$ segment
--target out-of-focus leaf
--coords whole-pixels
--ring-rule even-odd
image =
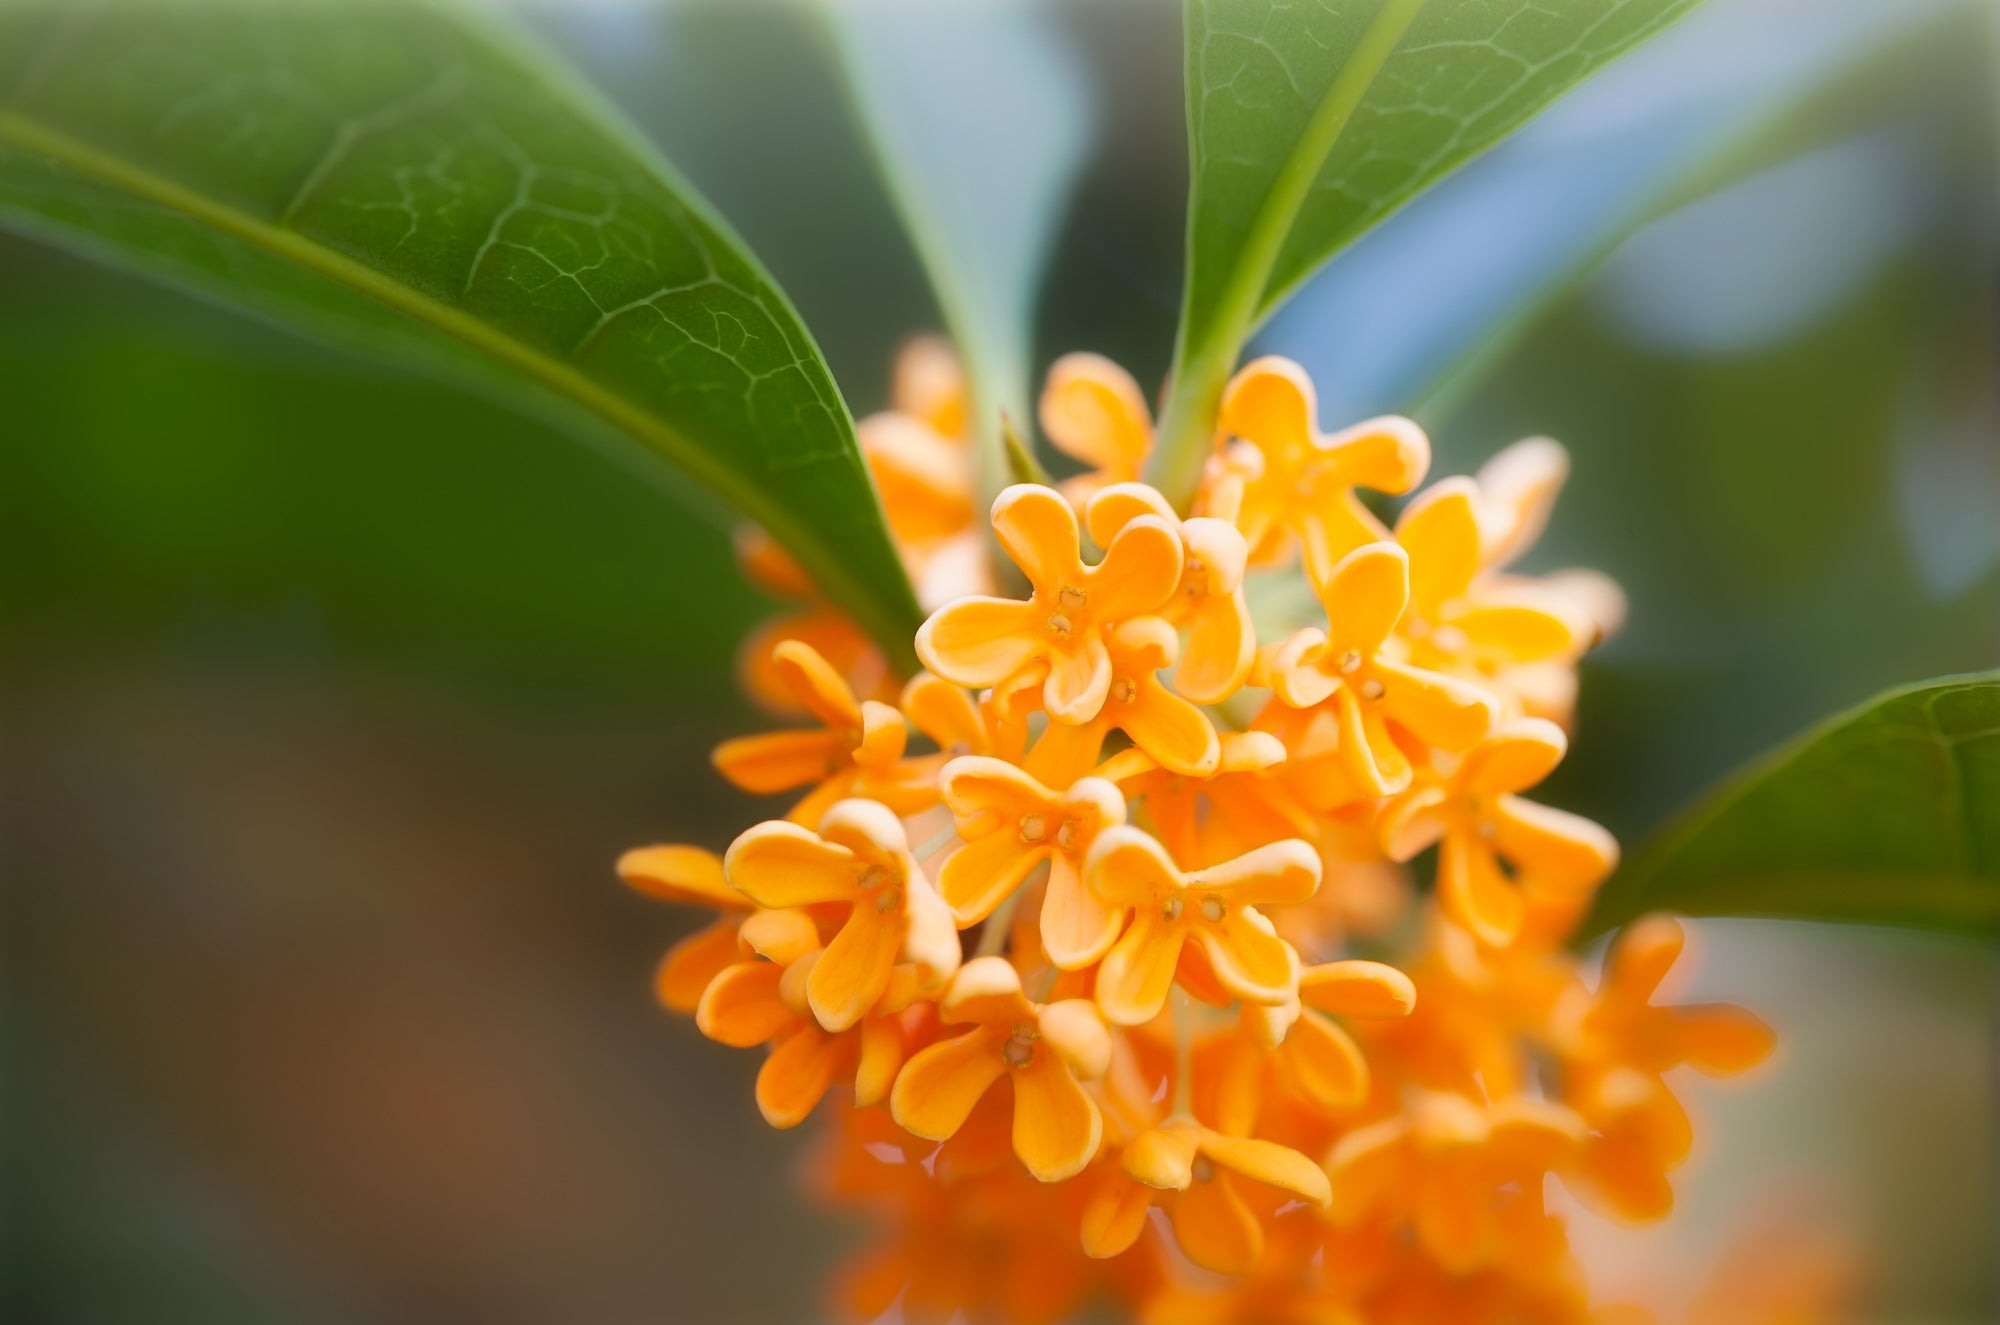
[[[1003,409],[1023,428],[1032,422],[1030,381],[1035,297],[1068,192],[1083,162],[1094,117],[1081,63],[1043,8],[1009,0],[862,0],[824,5],[860,118],[872,138],[889,192],[897,203],[967,367],[984,484],[992,490],[1008,481],[998,420]]]
[[[1711,4],[1621,64],[1617,74],[1565,99],[1539,120],[1343,252],[1278,312],[1256,338],[1254,350],[1287,354],[1313,373],[1329,425],[1385,412],[1417,412],[1433,422],[1516,342],[1518,334],[1633,232],[1661,214],[1845,136],[1926,110],[1958,85],[1940,74],[1979,54],[1985,6],[1975,0],[1916,0],[1890,7],[1864,0],[1826,0],[1803,30],[1790,6],[1765,0]]]
[[[447,3],[371,0],[335,5],[276,5],[228,0],[167,0],[148,4],[14,5],[0,17],[0,221],[276,318],[389,354],[419,346],[429,365],[449,364],[517,399],[526,391],[555,403],[552,412],[634,440],[768,528],[809,566],[827,593],[900,655],[917,614],[853,439],[851,420],[816,347],[787,300],[717,217],[629,129],[503,25]]]
[[[1247,336],[1316,268],[1407,200],[1510,132],[1559,94],[1692,7],[1697,0],[1562,0],[1554,5],[1523,6],[1504,0],[1337,0],[1280,9],[1256,0],[1187,0],[1186,42],[1191,161],[1188,261],[1172,389],[1151,474],[1171,495],[1185,495],[1198,473],[1219,393]]]
[[[1888,693],[1821,726],[1726,782],[1609,883],[1600,896],[1589,931],[1599,932],[1654,909],[1692,914],[1838,920],[1986,932],[2000,931],[2000,672],[1936,680]]]

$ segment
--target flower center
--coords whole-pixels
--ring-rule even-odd
[[[1071,586],[1065,586],[1059,591],[1058,598],[1059,605],[1066,610],[1077,610],[1082,608],[1087,601],[1087,591]]]
[[[1110,689],[1111,698],[1120,703],[1131,703],[1136,698],[1137,690],[1136,683],[1129,678],[1120,677],[1115,679]]]
[[[1039,1039],[1039,1033],[1034,1027],[1027,1025],[1016,1025],[1011,1037],[1003,1047],[1002,1056],[1011,1067],[1020,1068],[1028,1065],[1034,1057],[1036,1043]]]
[[[1078,830],[1075,821],[1066,819],[1061,822],[1056,834],[1056,841],[1059,848],[1066,852],[1073,852],[1077,846]]]
[[[1201,913],[1204,919],[1211,923],[1217,923],[1224,919],[1227,912],[1225,903],[1218,897],[1211,895],[1202,898],[1200,904]]]
[[[1372,701],[1381,699],[1385,693],[1385,688],[1382,682],[1378,679],[1370,677],[1360,685],[1360,693],[1363,698]]]
[[[1342,654],[1337,662],[1338,670],[1345,675],[1351,675],[1360,669],[1363,659],[1358,650],[1350,649]]]
[[[1197,1153],[1192,1161],[1191,1170],[1194,1180],[1200,1182],[1210,1182],[1215,1176],[1215,1170],[1214,1165],[1207,1155]]]
[[[1169,897],[1163,901],[1160,908],[1162,917],[1168,922],[1176,922],[1183,913],[1183,903],[1179,897]]]
[[[1050,633],[1060,639],[1067,639],[1072,636],[1074,629],[1073,624],[1068,616],[1059,611],[1051,614],[1046,620],[1045,624]]]
[[[1024,815],[1020,820],[1019,831],[1020,840],[1025,843],[1033,844],[1042,842],[1048,834],[1045,816],[1038,813]]]

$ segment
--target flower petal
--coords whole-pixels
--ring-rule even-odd
[[[922,872],[913,868],[907,874],[903,900],[904,932],[899,955],[901,960],[916,968],[919,986],[933,989],[959,970],[964,955],[954,918]]]
[[[1580,816],[1508,795],[1497,800],[1492,817],[1495,845],[1515,866],[1525,886],[1555,888],[1566,892],[1592,888],[1610,874],[1619,860],[1618,843],[1606,829]]]
[[[1151,1190],[1120,1173],[1109,1175],[1092,1194],[1084,1209],[1081,1225],[1082,1244],[1085,1254],[1095,1259],[1113,1258],[1132,1247],[1145,1228],[1152,1203]]]
[[[1063,970],[1079,970],[1100,960],[1117,938],[1126,913],[1125,908],[1105,900],[1086,888],[1072,858],[1062,853],[1052,855],[1050,873],[1039,916],[1039,930],[1044,950],[1050,962]]]
[[[1414,1008],[1417,995],[1415,985],[1405,973],[1391,966],[1367,960],[1352,959],[1319,964],[1302,970],[1300,980],[1300,998],[1308,1005],[1337,1016],[1376,1018],[1407,1016]]]
[[[1159,1127],[1142,1132],[1126,1146],[1120,1157],[1120,1166],[1123,1173],[1136,1182],[1157,1190],[1184,1190],[1193,1184],[1193,1163],[1198,1150],[1203,1129],[1186,1122],[1169,1122]]]
[[[854,1089],[856,1107],[869,1108],[886,1099],[907,1057],[907,1044],[902,1022],[895,1016],[870,1016],[861,1022],[858,1030],[859,1050]]]
[[[1085,574],[1080,555],[1080,535],[1077,518],[1069,503],[1052,489],[1036,484],[1017,484],[1004,489],[994,500],[991,512],[992,524],[1000,544],[1039,594],[1053,594],[1064,587],[1082,588]]]
[[[1484,944],[1498,948],[1511,944],[1519,933],[1525,918],[1525,905],[1519,889],[1503,874],[1490,846],[1470,833],[1454,832],[1444,838],[1438,861],[1437,890],[1439,901],[1447,916],[1473,933]]]
[[[880,912],[871,900],[857,901],[847,921],[829,944],[813,968],[807,982],[808,1001],[815,1017],[826,1030],[840,1032],[852,1026],[876,1004],[889,984],[890,972],[904,940],[905,918],[900,908]]]
[[[854,900],[861,866],[849,850],[827,842],[798,825],[783,821],[771,821],[753,826],[737,837],[724,856],[724,871],[731,885],[760,905],[775,908]]]
[[[1097,622],[1120,622],[1160,610],[1178,592],[1185,558],[1176,526],[1156,516],[1142,515],[1124,524],[1107,548],[1102,561],[1088,572],[1088,607]]]
[[[1052,855],[1050,846],[1022,843],[1017,826],[1009,823],[968,842],[947,856],[938,870],[938,892],[958,923],[968,927],[986,919],[1006,897],[1014,892],[1038,863]]]
[[[1130,736],[1134,743],[1163,767],[1185,776],[1206,777],[1214,772],[1220,760],[1220,742],[1213,724],[1201,710],[1149,675],[1135,683],[1132,700],[1122,701],[1115,696],[1106,705],[1107,718]]]
[[[861,420],[856,427],[857,440],[881,500],[892,531],[900,543],[928,541],[950,535],[973,521],[971,470],[964,445],[911,416],[897,413],[880,413]]]
[[[784,1004],[778,991],[784,968],[770,962],[752,961],[729,966],[714,978],[703,993],[696,1012],[696,1023],[704,1036],[739,1049],[765,1043],[786,1029],[799,1025],[801,1020]]]
[[[1686,934],[1677,920],[1665,914],[1650,914],[1628,925],[1623,929],[1606,954],[1601,994],[1632,1004],[1643,1004],[1652,997],[1685,948]]]
[[[1044,704],[1053,720],[1073,725],[1094,719],[1103,707],[1113,679],[1112,664],[1103,639],[1094,631],[1072,641],[1070,647],[1050,651],[1049,671],[1043,690]]]
[[[1185,927],[1164,921],[1155,906],[1139,911],[1123,937],[1109,950],[1099,967],[1094,994],[1108,1021],[1131,1027],[1152,1020],[1164,1007],[1186,935]]]
[[[1204,1128],[1199,1149],[1216,1164],[1253,1181],[1268,1185],[1324,1208],[1332,1198],[1327,1176],[1318,1165],[1297,1150],[1269,1141],[1231,1137]]]
[[[1274,1005],[1289,1001],[1295,995],[1299,964],[1295,951],[1277,935],[1270,921],[1251,907],[1231,908],[1220,922],[1195,925],[1192,932],[1221,986],[1245,1001]]]
[[[1019,973],[1007,959],[997,956],[979,956],[965,963],[954,977],[940,1002],[940,1012],[944,1020],[958,1023],[974,1022],[1004,1025],[1011,1033],[1012,1026],[1034,1023],[1036,1011],[1023,994]]]
[[[898,1124],[915,1135],[934,1141],[946,1140],[959,1130],[987,1090],[1006,1070],[995,1034],[983,1025],[956,1037],[938,1042],[916,1053],[902,1068],[890,1093],[891,1114]]]
[[[667,1009],[684,1015],[695,1012],[708,985],[720,972],[743,960],[737,932],[738,922],[735,916],[724,916],[680,940],[669,949],[656,968],[654,987],[656,998]]]
[[[1485,688],[1460,679],[1378,658],[1372,670],[1386,691],[1378,707],[1393,720],[1426,743],[1448,751],[1468,750],[1488,735],[1498,715],[1497,703]]]
[[[1673,1023],[1677,1053],[1685,1063],[1710,1076],[1733,1075],[1747,1070],[1766,1060],[1776,1047],[1776,1034],[1767,1023],[1745,1009],[1733,1005],[1719,1004],[1674,1008]]]
[[[1152,443],[1151,415],[1142,392],[1128,372],[1105,356],[1081,352],[1063,355],[1050,367],[1039,405],[1039,421],[1050,442],[1062,452],[1095,468],[1121,474],[1134,473]]]
[[[1313,896],[1321,880],[1322,859],[1308,842],[1288,838],[1259,847],[1233,859],[1187,876],[1186,887],[1225,894],[1232,904],[1274,904],[1303,902]]]
[[[1228,1178],[1219,1175],[1208,1181],[1195,1183],[1171,1201],[1169,1211],[1176,1238],[1183,1252],[1197,1265],[1219,1274],[1240,1275],[1252,1270],[1263,1253],[1264,1239],[1261,1225]]]
[[[1139,482],[1117,482],[1098,488],[1090,497],[1084,511],[1085,527],[1093,541],[1101,547],[1109,547],[1124,526],[1141,515],[1154,515],[1170,525],[1178,523],[1178,516],[1169,502],[1154,488]]]
[[[1398,518],[1395,528],[1396,541],[1409,553],[1411,599],[1415,613],[1436,625],[1441,607],[1466,593],[1480,568],[1481,542],[1478,487],[1468,478],[1456,477],[1443,480],[1413,499]]]
[[[1038,1053],[1028,1065],[1012,1072],[1015,1099],[1012,1134],[1014,1150],[1035,1178],[1043,1182],[1057,1182],[1077,1175],[1095,1157],[1102,1138],[1101,1111],[1058,1058]]]
[[[1408,786],[1414,772],[1407,758],[1389,733],[1378,705],[1363,705],[1352,689],[1343,686],[1334,693],[1333,700],[1339,738],[1336,755],[1340,767],[1351,781],[1354,794],[1367,800],[1398,793]]]
[[[905,685],[898,702],[909,724],[948,754],[954,751],[984,753],[986,733],[976,702],[967,690],[928,672],[920,672]]]
[[[931,672],[955,684],[978,689],[998,684],[1042,655],[1047,645],[1042,626],[1047,612],[1032,601],[1026,602],[981,596],[957,599],[934,612],[919,629],[914,644],[919,658]]]
[[[1043,1041],[1077,1078],[1093,1081],[1109,1071],[1113,1050],[1110,1034],[1095,1003],[1085,997],[1059,1000],[1042,1009],[1038,1020]]]
[[[1084,872],[1084,884],[1096,897],[1117,906],[1154,910],[1159,901],[1177,894],[1183,888],[1179,871],[1157,840],[1138,829],[1121,825],[1104,829],[1087,855]]]
[[[1298,1018],[1278,1053],[1294,1084],[1307,1099],[1322,1109],[1338,1111],[1355,1107],[1366,1099],[1369,1080],[1367,1063],[1351,1037],[1323,1017],[1309,1013]]]
[[[712,852],[691,846],[663,845],[633,849],[622,854],[615,869],[621,879],[637,891],[663,901],[736,910],[748,909],[748,900],[725,881],[721,858]]]
[[[743,920],[738,936],[741,944],[759,956],[780,966],[786,966],[821,946],[818,926],[810,914],[798,908],[759,909]]]
[[[1485,740],[1465,754],[1458,773],[1459,784],[1467,789],[1488,795],[1520,792],[1538,784],[1552,772],[1567,751],[1567,736],[1555,723],[1535,718],[1515,718],[1499,723]]]
[[[831,1035],[808,1023],[776,1044],[758,1073],[755,1092],[758,1108],[771,1127],[790,1128],[804,1122],[840,1073],[853,1048],[841,1037]]]
[[[1448,614],[1449,624],[1462,634],[1476,656],[1486,656],[1517,665],[1571,657],[1588,646],[1598,634],[1597,623],[1586,608],[1561,595],[1533,585],[1522,584],[1484,592]]]
[[[861,726],[860,710],[852,690],[836,669],[810,645],[798,639],[780,641],[772,650],[773,670],[802,708],[832,730],[857,729]]]
[[[842,732],[810,729],[763,733],[733,738],[718,745],[710,756],[715,767],[736,786],[753,794],[773,794],[818,782],[846,765],[854,743]]]
[[[1393,633],[1411,598],[1409,556],[1393,542],[1368,543],[1344,555],[1334,566],[1320,594],[1327,617],[1327,655],[1337,658],[1351,651],[1363,659],[1371,658]]]
[[[1504,565],[1526,550],[1540,535],[1569,470],[1569,459],[1564,447],[1550,439],[1536,437],[1516,442],[1489,459],[1476,475],[1487,512],[1485,564],[1490,567]]]
[[[1249,672],[1257,650],[1254,628],[1243,592],[1239,589],[1225,595],[1202,600],[1191,616],[1187,647],[1175,674],[1175,685],[1184,697],[1198,704],[1215,704],[1240,690]]]
[[[1381,416],[1360,422],[1321,438],[1316,445],[1329,469],[1343,485],[1368,488],[1391,494],[1405,493],[1421,482],[1430,465],[1431,449],[1426,433],[1413,421],[1402,416]]]
[[[1331,1191],[1329,1215],[1337,1225],[1352,1226],[1413,1187],[1407,1139],[1409,1126],[1405,1117],[1398,1116],[1344,1133],[1334,1145],[1326,1161]]]

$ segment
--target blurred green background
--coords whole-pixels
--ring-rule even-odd
[[[533,421],[22,240],[0,238],[0,559],[5,865],[0,1311],[8,1321],[811,1321],[819,1277],[858,1235],[791,1188],[808,1136],[766,1130],[748,1101],[756,1057],[711,1045],[649,1003],[652,961],[691,922],[623,892],[608,867],[623,846],[663,839],[719,845],[760,811],[710,776],[707,748],[757,722],[730,684],[735,642],[767,609],[732,567],[725,512],[660,488]],[[1740,92],[1780,81],[1743,52],[1803,23],[1879,21],[1894,5],[1717,0],[1699,18],[1609,73],[1339,261],[1263,339],[1319,374],[1330,415],[1416,406],[1448,475],[1531,432],[1565,441],[1576,473],[1535,566],[1597,565],[1631,593],[1631,625],[1586,668],[1578,744],[1551,797],[1635,838],[1744,757],[1882,686],[2000,663],[2000,427],[1996,427],[1994,50],[1949,27],[1924,40],[1855,39],[1876,61],[1824,58],[1782,115]],[[2000,966],[1972,941],[1749,922],[1710,925],[1700,991],[1753,1003],[1787,1036],[1781,1064],[1757,1082],[1694,1094],[1708,1132],[1671,1232],[1583,1232],[1609,1287],[1698,1275],[1760,1211],[1806,1209],[1863,1250],[1862,1320],[1984,1321],[1999,1311],[1993,1046]],[[802,307],[857,415],[882,405],[894,344],[938,319],[813,29],[787,7],[691,2],[535,11],[530,20],[600,80],[736,225]],[[1089,346],[1156,383],[1169,353],[1185,179],[1175,7],[1145,0],[1045,7],[1092,88],[1092,157],[1064,220],[1040,317],[1038,362]],[[1643,201],[1691,181],[1754,121],[1772,129],[1747,168],[1643,225]],[[1482,279],[1540,263],[1558,296],[1499,303]],[[1683,136],[1636,180],[1619,171],[1675,124]],[[1595,207],[1604,223],[1579,236],[1545,220]],[[1418,388],[1476,351],[1441,393]]]

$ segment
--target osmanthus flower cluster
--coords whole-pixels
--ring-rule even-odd
[[[788,813],[743,831],[722,856],[684,845],[631,851],[619,871],[637,889],[717,913],[661,963],[658,998],[725,1045],[764,1048],[755,1102],[775,1127],[834,1115],[816,1180],[829,1199],[878,1217],[884,1236],[842,1279],[840,1299],[856,1316],[1047,1322],[1102,1294],[1150,1322],[1586,1320],[1592,1307],[1550,1196],[1551,1179],[1615,1217],[1659,1219],[1693,1140],[1674,1075],[1741,1072],[1772,1048],[1766,1027],[1734,1006],[1677,1007],[1655,997],[1683,950],[1677,922],[1654,916],[1625,930],[1593,976],[1565,946],[1618,849],[1597,825],[1528,797],[1565,755],[1578,658],[1618,623],[1617,589],[1585,571],[1530,577],[1511,568],[1546,520],[1568,463],[1554,442],[1520,442],[1479,471],[1420,488],[1431,460],[1425,433],[1398,417],[1321,432],[1311,381],[1281,358],[1251,362],[1228,386],[1201,491],[1185,513],[1136,480],[1152,436],[1143,394],[1109,361],[1075,354],[1053,367],[1039,413],[1044,435],[1088,470],[1059,486],[1009,486],[985,513],[1005,565],[990,565],[974,499],[964,392],[948,350],[920,341],[899,362],[893,411],[863,422],[860,441],[928,616],[914,642],[925,671],[899,679],[854,628],[814,598],[809,575],[755,535],[744,552],[759,581],[801,603],[751,642],[742,670],[750,693],[794,725],[724,743],[715,765],[745,791],[788,797]],[[1373,510],[1406,496],[1392,525]]]

